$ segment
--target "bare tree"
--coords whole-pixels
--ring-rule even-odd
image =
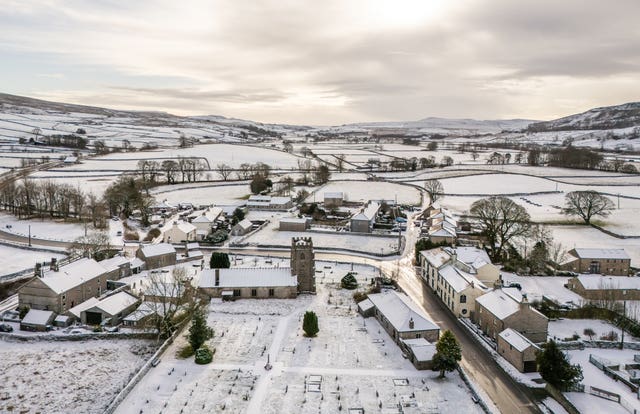
[[[102,252],[109,249],[110,245],[110,237],[108,233],[103,231],[96,231],[77,238],[68,249],[69,255],[73,256],[90,257],[95,259],[99,259]]]
[[[508,244],[513,240],[520,237],[526,237],[529,233],[531,227],[530,216],[524,207],[517,204],[510,199],[505,197],[495,197],[495,196],[476,201],[472,205],[470,211],[471,215],[473,215],[487,240],[491,252],[492,260],[496,261],[500,260]]]
[[[336,166],[339,172],[342,172],[344,169],[344,165],[346,157],[345,154],[337,154],[336,156],[335,154],[336,162]]]
[[[444,195],[444,188],[442,184],[439,180],[435,179],[431,179],[426,181],[424,187],[426,191],[430,198],[430,203],[434,203]]]
[[[172,160],[164,160],[161,165],[161,167],[165,174],[167,183],[170,184],[174,184],[176,180],[176,174],[179,169],[178,163]]]
[[[611,212],[614,207],[613,202],[605,196],[593,190],[588,190],[586,191],[575,191],[568,193],[565,197],[565,207],[563,210],[564,215],[577,216],[583,219],[586,224],[590,224],[591,220],[594,216],[607,217]]]
[[[233,171],[232,167],[225,163],[220,163],[216,165],[216,170],[221,177],[224,181],[227,181]]]

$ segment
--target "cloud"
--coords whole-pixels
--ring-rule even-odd
[[[68,72],[54,71],[67,77],[63,91],[52,77],[50,90],[17,90],[22,93],[55,96],[82,103],[165,110],[181,113],[210,113],[269,121],[323,124],[383,120],[408,120],[434,116],[489,118],[518,117],[546,119],[598,106],[636,100],[640,91],[640,32],[635,20],[640,11],[637,0],[619,0],[614,4],[599,1],[503,0],[352,0],[328,0],[321,2],[284,0],[246,1],[241,0],[132,2],[61,0],[35,0],[26,4],[12,0],[0,13],[0,49],[21,53],[46,53],[56,56],[56,65],[66,65]],[[87,80],[94,66],[113,75]],[[83,81],[72,85],[77,70],[83,71]]]

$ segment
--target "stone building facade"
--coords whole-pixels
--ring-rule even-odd
[[[296,275],[298,279],[298,293],[316,293],[315,270],[315,257],[313,249],[313,243],[311,237],[294,237],[292,240],[290,264],[292,275]]]

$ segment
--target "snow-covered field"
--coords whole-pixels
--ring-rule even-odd
[[[167,200],[168,203],[173,204],[184,202],[190,202],[196,205],[209,205],[213,204],[220,205],[233,205],[241,202],[243,198],[250,194],[250,189],[248,184],[229,185],[214,185],[210,183],[192,184],[181,184],[170,186],[163,186],[154,188],[150,193],[158,200]]]
[[[398,247],[398,240],[397,236],[380,236],[354,235],[347,232],[329,232],[325,233],[317,232],[304,232],[278,231],[279,223],[277,217],[273,217],[265,227],[254,233],[242,238],[242,243],[247,243],[257,246],[275,246],[290,247],[292,237],[312,237],[314,246],[329,249],[347,249],[365,253],[380,254],[391,254],[397,251]]]
[[[76,223],[67,223],[60,221],[53,221],[37,219],[23,220],[19,220],[13,216],[5,213],[0,213],[0,228],[2,231],[23,236],[28,236],[30,231],[32,239],[54,240],[61,241],[71,241],[85,234],[85,228],[82,224]]]
[[[140,340],[52,341],[13,342],[0,339],[0,412],[31,413],[101,413],[155,349],[153,342]]]
[[[322,201],[324,197],[324,193],[331,192],[343,192],[347,200],[351,202],[365,202],[369,200],[393,200],[397,197],[398,203],[402,204],[419,205],[420,201],[420,192],[415,188],[409,186],[385,182],[359,181],[333,181],[317,189],[314,195],[310,196],[306,201]]]
[[[40,262],[49,261],[53,258],[60,259],[65,257],[63,254],[18,248],[1,245],[0,248],[0,276],[17,272],[27,269],[33,269],[36,262]]]
[[[213,364],[198,367],[192,360],[177,359],[174,352],[186,343],[182,337],[169,348],[158,367],[151,370],[119,407],[117,413],[159,412],[184,412],[279,413],[349,412],[351,408],[363,408],[365,412],[396,412],[399,402],[406,413],[440,412],[445,413],[481,413],[480,407],[473,403],[468,389],[456,373],[451,373],[443,380],[437,379],[437,373],[430,371],[418,371],[403,357],[398,347],[373,318],[364,319],[357,314],[351,291],[340,290],[336,284],[318,282],[318,295],[306,295],[290,300],[240,300],[229,303],[213,300],[209,308],[209,323],[217,333],[210,343],[216,349]],[[304,338],[301,331],[302,314],[307,310],[313,310],[318,314],[320,331],[315,339]],[[362,267],[356,277],[364,284],[376,271]],[[344,266],[331,267],[332,274],[340,276],[347,272]],[[268,359],[273,367],[270,371],[264,369]]]
[[[620,328],[617,327],[606,321],[601,320],[581,319],[560,319],[558,320],[553,320],[549,322],[549,336],[557,340],[561,340],[566,338],[570,338],[574,335],[578,335],[583,340],[598,340],[602,336],[612,331],[616,332],[620,336]],[[584,334],[584,330],[588,328],[592,329],[596,334],[591,338]],[[638,342],[638,339],[632,337],[627,333],[625,336],[625,342]]]
[[[634,364],[634,356],[639,352],[634,350],[602,349],[587,348],[583,350],[568,351],[568,355],[572,364],[578,364],[582,366],[584,378],[583,383],[586,389],[592,386],[619,394],[628,402],[633,409],[640,410],[640,401],[634,393],[626,386],[622,383],[614,380],[606,375],[595,366],[589,362],[589,355],[592,354],[597,357],[616,363],[629,364]],[[588,413],[629,413],[621,405],[607,400],[584,393],[566,393],[569,399],[581,412]]]
[[[519,283],[522,288],[522,293],[526,293],[529,301],[533,301],[542,300],[543,295],[556,300],[560,303],[572,302],[578,304],[583,302],[582,297],[563,286],[567,283],[568,277],[563,277],[557,276],[552,277],[538,276],[519,276],[515,274],[506,272],[501,272],[505,285],[512,283]]]

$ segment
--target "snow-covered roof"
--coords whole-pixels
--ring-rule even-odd
[[[612,289],[617,289],[640,290],[640,277],[609,276],[594,275],[590,274],[588,275],[579,275],[577,278],[585,289],[589,290]]]
[[[456,235],[455,229],[447,228],[440,225],[431,226],[428,232],[429,236],[442,237],[455,237]]]
[[[579,258],[590,259],[630,259],[624,249],[609,249],[587,248],[576,248],[573,249]]]
[[[248,200],[248,202],[268,203],[271,201],[271,196],[263,195],[251,195]]]
[[[518,332],[510,328],[508,328],[503,331],[498,335],[503,339],[509,344],[521,352],[525,350],[530,347],[538,348],[535,344]]]
[[[110,271],[118,269],[122,265],[130,263],[129,259],[123,256],[116,255],[114,257],[100,261],[99,264],[103,267],[108,271]]]
[[[359,213],[353,216],[351,220],[365,220],[370,221],[374,219],[377,213],[380,208],[380,204],[374,201],[370,201],[364,209]]]
[[[291,202],[291,198],[289,197],[272,197],[270,203],[272,205],[285,205]]]
[[[486,309],[498,318],[502,320],[519,311],[520,307],[520,303],[501,289],[496,289],[477,298],[476,302]]]
[[[79,159],[75,156],[67,156],[64,160],[63,162],[66,163],[76,163],[78,160]]]
[[[436,346],[423,338],[417,338],[413,339],[404,339],[402,340],[412,352],[414,356],[417,361],[431,361],[436,352]]]
[[[325,192],[324,194],[324,198],[327,199],[343,199],[344,195],[343,192]]]
[[[195,211],[187,217],[192,218],[191,223],[211,223],[215,221],[219,217],[222,212],[222,208],[218,207],[211,207],[205,210]]]
[[[54,313],[51,311],[47,311],[34,309],[30,309],[23,319],[22,319],[21,323],[33,325],[47,325],[53,319]]]
[[[138,301],[138,298],[126,292],[122,291],[101,300],[90,308],[97,308],[101,310],[105,313],[111,315],[115,315],[123,311]]]
[[[165,243],[161,243],[157,244],[153,244],[142,247],[142,252],[146,258],[150,258],[148,257],[158,256],[166,254],[176,253],[175,248],[171,244]]]
[[[139,258],[136,257],[131,260],[131,265],[130,265],[132,269],[138,268],[144,265],[144,261]]]
[[[76,318],[80,318],[82,312],[98,303],[99,301],[100,300],[95,297],[91,297],[91,298],[81,303],[70,309],[69,310],[68,312],[75,316]]]
[[[235,225],[238,227],[242,229],[247,230],[251,228],[253,224],[249,219],[244,219]]]
[[[430,265],[436,268],[439,268],[447,262],[450,258],[450,254],[442,248],[440,247],[425,251],[421,251],[420,253],[427,261]]]
[[[59,271],[47,270],[41,280],[46,285],[52,290],[57,293],[63,293],[87,281],[106,273],[106,269],[93,259],[85,258],[81,259],[60,267]]]
[[[172,225],[163,227],[163,233],[174,229],[177,229],[181,231],[186,234],[190,233],[196,230],[196,228],[193,224],[183,221],[174,221]]]
[[[66,315],[64,315],[60,314],[62,315],[57,315],[54,320],[54,322],[61,323],[66,323],[69,319],[70,317]]]
[[[405,294],[392,291],[383,293],[369,295],[368,298],[392,325],[399,332],[422,331],[439,329],[439,327],[429,320],[426,314]],[[410,321],[413,321],[414,326],[410,329]]]
[[[463,246],[459,247],[456,247],[455,250],[457,256],[457,260],[461,262],[469,265],[477,269],[480,266],[491,262],[489,257],[485,250],[474,247],[468,247]],[[453,251],[453,248],[444,248],[450,250],[448,251]]]
[[[375,305],[368,298],[363,300],[357,304],[358,308],[363,312],[365,312],[373,308]]]
[[[143,302],[138,308],[124,318],[123,317],[123,321],[127,321],[136,322],[151,314],[157,314],[161,315],[163,312],[163,306],[159,306],[149,302]]]
[[[472,284],[482,289],[486,289],[486,286],[481,282],[472,274],[470,274],[450,264],[439,269],[440,276],[457,292],[461,292]]]
[[[306,223],[311,219],[306,217],[301,218],[293,217],[283,217],[285,218],[281,218],[280,221],[282,223]]]
[[[211,288],[215,287],[226,288],[257,287],[298,286],[297,277],[291,275],[291,269],[287,267],[281,268],[241,268],[219,269],[209,269],[203,270],[200,278],[199,287],[204,288]],[[219,271],[219,284],[215,286],[215,270]]]

